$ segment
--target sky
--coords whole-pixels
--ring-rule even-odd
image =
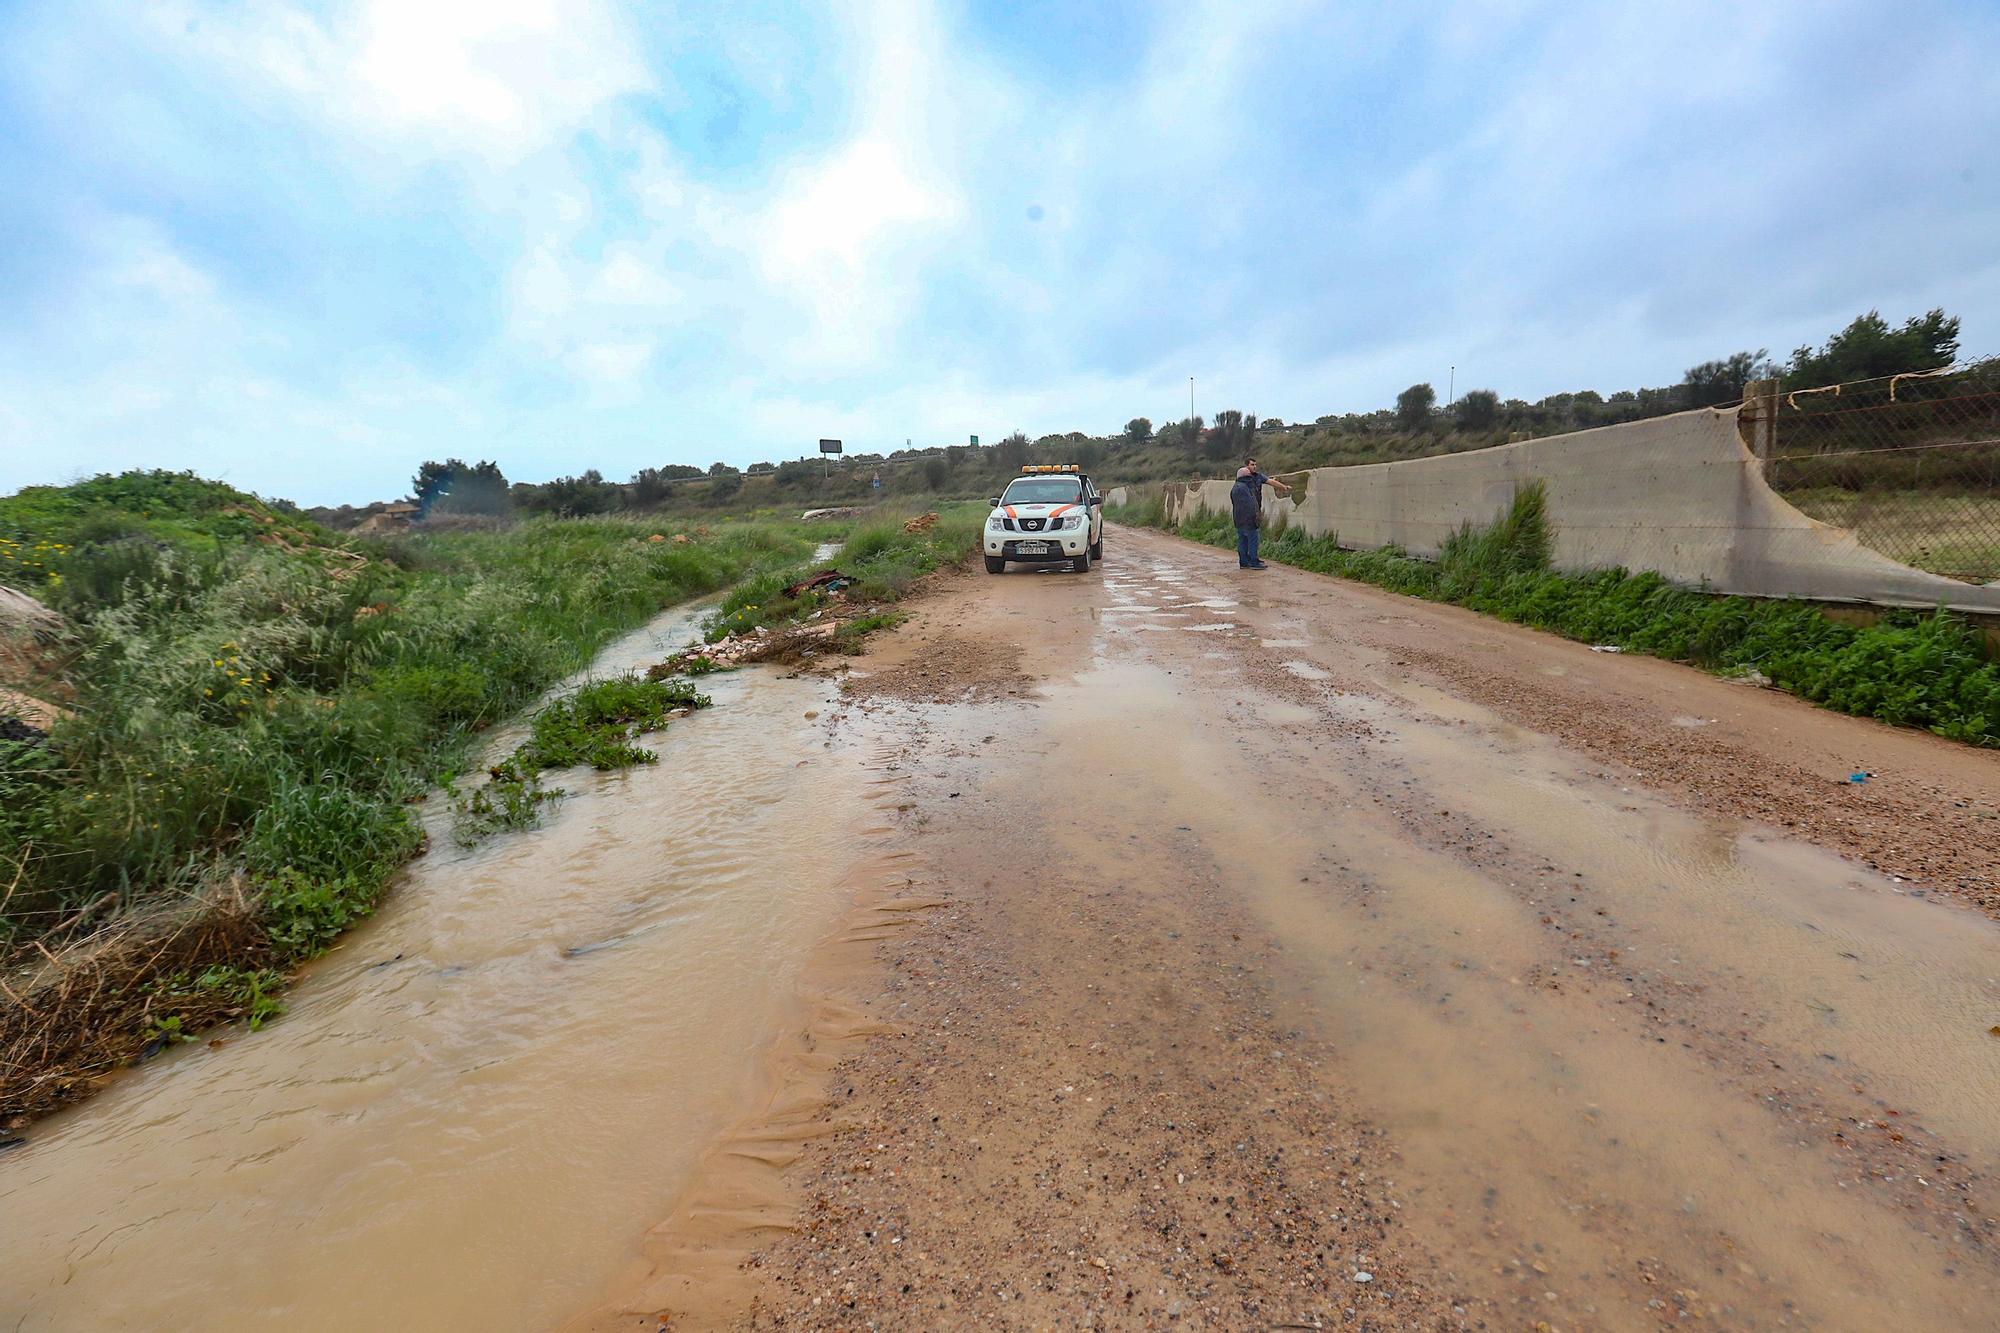
[[[399,496],[424,458],[496,459],[511,479],[800,457],[829,435],[856,452],[1173,419],[1230,407],[1291,420],[1378,408],[1413,381],[1520,397],[1673,383],[1689,364],[1744,348],[1785,354],[1874,307],[1895,321],[1938,305],[1962,317],[1966,354],[2000,349],[2000,6],[1989,0],[1541,3],[1536,0],[1312,4],[1269,0],[622,4],[594,0],[0,1],[0,491],[137,467],[185,469],[307,504]]]

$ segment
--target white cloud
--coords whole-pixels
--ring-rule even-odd
[[[598,341],[581,344],[565,358],[584,376],[601,389],[630,390],[654,354],[656,345],[652,339],[642,338],[629,341]]]
[[[1939,102],[1998,110],[1979,82],[1995,44],[1963,22],[1958,43],[1885,35],[1923,49],[1899,78],[1869,50],[1865,5],[1839,0],[1804,24],[1792,0],[1748,21],[1623,5],[1576,14],[1539,0],[1340,10],[1293,0],[1205,0],[1159,13],[1125,72],[1063,83],[969,37],[971,20],[945,0],[848,0],[806,44],[722,7],[713,17],[596,0],[416,0],[219,7],[169,1],[134,14],[100,0],[79,19],[49,8],[0,66],[38,116],[47,159],[110,178],[65,221],[60,274],[0,319],[0,486],[30,478],[50,439],[90,452],[92,466],[191,465],[311,499],[388,493],[424,454],[496,455],[520,477],[677,461],[723,437],[762,457],[836,433],[863,449],[1023,429],[1113,429],[1131,415],[1180,416],[1192,370],[1205,414],[1232,404],[1291,417],[1378,406],[1414,378],[1489,384],[1506,394],[1662,381],[1700,355],[1825,336],[1829,314],[1947,304],[1989,343],[2000,274],[1980,248],[1996,199],[1971,141],[1922,131]],[[342,291],[296,267],[349,242],[348,222],[367,234],[340,254]],[[1944,8],[1917,0],[1923,24],[1944,31]],[[722,161],[703,158],[710,130],[730,140]],[[409,257],[437,255],[437,282]]]
[[[392,140],[412,140],[434,151],[467,152],[501,163],[519,160],[557,139],[613,97],[650,92],[655,87],[620,10],[597,0],[364,0],[323,17],[319,7],[272,3],[224,11],[188,3],[166,4],[149,12],[155,41],[164,52],[195,65],[203,74],[282,93],[302,112],[363,136],[369,148],[393,161],[401,155]]]
[[[849,143],[831,160],[815,166],[788,181],[766,220],[766,265],[776,276],[811,279],[835,264],[850,274],[863,273],[880,249],[896,242],[903,228],[939,228],[958,218],[962,207],[951,194],[918,178],[912,153],[886,138],[865,138]]]

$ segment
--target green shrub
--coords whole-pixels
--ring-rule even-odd
[[[422,835],[406,807],[391,800],[332,782],[308,785],[285,780],[264,801],[251,819],[241,850],[245,866],[254,874],[271,875],[290,869],[318,878],[383,876],[415,852]]]
[[[522,708],[586,665],[607,641],[671,605],[768,568],[790,567],[812,550],[809,533],[793,525],[740,523],[693,544],[650,542],[651,526],[612,519],[540,520],[497,531],[406,535],[348,546],[239,492],[176,473],[99,478],[72,488],[34,488],[0,500],[1,575],[73,611],[76,714],[58,725],[47,746],[0,749],[0,830],[15,891],[0,910],[0,937],[29,933],[109,890],[134,903],[240,865],[263,890],[273,938],[287,957],[314,950],[374,900],[387,878],[421,841],[404,803],[459,766],[475,731]],[[607,742],[590,760],[625,759]]]
[[[1280,533],[1263,548],[1269,558],[1314,571],[1362,580],[1412,596],[1448,602],[1595,644],[1607,644],[1725,672],[1754,668],[1781,687],[1836,710],[1916,727],[1979,745],[2000,746],[2000,664],[1988,659],[1978,634],[1951,613],[1895,612],[1866,629],[1836,622],[1808,604],[1712,594],[1674,586],[1654,572],[1632,574],[1619,568],[1567,575],[1549,569],[1554,535],[1539,484],[1520,488],[1506,511],[1485,527],[1468,524],[1444,541],[1438,562],[1415,559],[1396,549],[1343,551],[1335,535],[1309,537],[1296,528]],[[1235,536],[1225,516],[1202,513],[1179,527],[1180,535],[1216,546],[1232,546]]]
[[[288,961],[309,958],[324,952],[350,924],[371,912],[384,881],[351,875],[323,879],[288,868],[260,883],[266,914],[266,932],[280,960]]]
[[[902,596],[917,579],[946,563],[964,558],[976,545],[985,513],[984,508],[962,504],[942,508],[933,527],[916,533],[906,532],[903,519],[871,523],[850,533],[831,563],[852,579],[846,596],[861,601],[892,601]],[[728,595],[704,624],[704,637],[710,642],[763,627],[790,624],[804,619],[827,604],[825,595],[811,589],[794,598],[785,597],[782,590],[827,566],[823,564],[790,568],[742,583]]]
[[[706,708],[713,702],[685,680],[652,680],[630,675],[590,683],[535,715],[531,737],[504,766],[524,775],[548,769],[588,764],[602,771],[655,761],[657,755],[632,743],[634,734],[664,728],[672,710]]]

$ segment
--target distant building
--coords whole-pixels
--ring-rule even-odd
[[[362,519],[356,526],[355,531],[367,533],[376,533],[409,527],[421,515],[421,508],[416,503],[396,502],[383,505]]]

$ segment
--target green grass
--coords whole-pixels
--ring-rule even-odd
[[[942,565],[965,557],[975,547],[987,509],[981,504],[957,504],[941,510],[937,521],[927,532],[905,533],[903,517],[872,521],[850,532],[840,550],[830,561],[774,571],[746,581],[727,594],[704,625],[704,638],[713,643],[727,636],[799,622],[828,604],[828,596],[812,590],[787,599],[781,590],[830,565],[849,575],[853,581],[843,595],[852,602],[894,602],[919,578]]]
[[[1340,549],[1336,536],[1311,537],[1294,527],[1263,544],[1267,559],[1371,583],[1408,595],[1451,603],[1595,644],[1609,644],[1726,673],[1755,669],[1781,688],[1838,711],[1928,730],[1974,744],[2000,747],[2000,665],[1988,658],[1980,637],[1963,619],[1948,613],[1895,612],[1867,628],[1836,622],[1809,604],[1710,594],[1672,585],[1656,574],[1613,570],[1563,575],[1547,567],[1553,529],[1538,485],[1521,489],[1507,512],[1486,528],[1467,527],[1447,541],[1437,562],[1418,559],[1398,550],[1352,551]],[[1204,514],[1177,529],[1183,537],[1232,548],[1235,534],[1226,515]],[[1157,510],[1133,505],[1109,514],[1116,521],[1165,523]]]
[[[80,1015],[0,1008],[0,1115],[48,1109],[110,1063],[224,1017],[268,1018],[287,970],[326,949],[377,903],[396,870],[424,846],[414,806],[439,785],[452,792],[485,733],[584,668],[607,642],[675,603],[743,583],[725,605],[771,624],[811,613],[808,605],[774,608],[769,594],[801,575],[816,543],[846,534],[840,564],[856,577],[855,596],[888,602],[925,572],[971,549],[980,512],[954,509],[929,533],[903,534],[900,517],[844,533],[842,525],[716,516],[684,543],[651,539],[676,530],[655,518],[540,519],[491,529],[342,537],[236,490],[182,474],[138,473],[0,497],[0,580],[60,608],[70,627],[42,667],[58,675],[14,683],[73,707],[42,742],[0,741],[0,966],[12,966],[112,922],[166,929],[201,920],[169,961],[148,950]],[[599,681],[541,711],[500,776],[453,799],[461,837],[532,824],[553,798],[539,774],[581,763],[608,768],[655,758],[634,740],[678,708],[706,703],[684,679]],[[852,627],[841,647],[888,620],[881,613]]]
[[[1816,520],[1852,530],[1863,544],[1891,558],[1934,573],[1981,582],[2000,578],[2000,494],[1965,490],[1854,490],[1828,485],[1782,491],[1784,499]]]
[[[722,521],[695,543],[652,542],[656,521],[540,519],[500,531],[342,539],[229,488],[175,473],[107,478],[0,498],[0,537],[36,558],[0,560],[0,579],[61,608],[70,621],[57,683],[29,681],[30,689],[61,690],[75,706],[42,743],[0,742],[0,891],[0,945],[27,950],[84,906],[112,898],[128,914],[188,904],[212,886],[241,880],[255,901],[257,938],[242,955],[201,960],[205,986],[153,992],[145,1021],[171,1019],[169,999],[212,993],[225,977],[260,976],[322,951],[375,904],[392,874],[423,845],[411,804],[461,771],[481,733],[586,666],[601,646],[670,605],[805,558],[824,529],[792,523]],[[694,702],[685,683],[602,682],[538,716],[525,764],[620,763],[640,755],[622,729],[655,725],[668,709]],[[487,813],[501,822],[531,814],[545,797],[527,794]],[[244,981],[232,1001],[253,1004]],[[133,978],[135,993],[162,978]]]
[[[657,754],[636,744],[637,735],[664,729],[676,711],[708,708],[713,702],[686,680],[627,675],[591,682],[542,709],[532,720],[530,737],[490,770],[490,781],[454,798],[455,833],[460,844],[470,846],[489,833],[534,826],[543,805],[565,794],[542,786],[540,775],[547,770],[585,766],[607,771],[657,762]]]

